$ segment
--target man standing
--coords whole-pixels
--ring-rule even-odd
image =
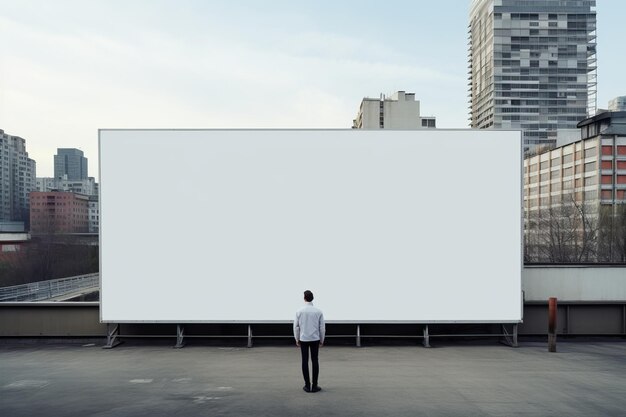
[[[302,365],[302,370],[305,382],[303,390],[307,392],[318,392],[322,388],[318,385],[319,367],[319,363],[318,358],[319,348],[323,346],[325,335],[325,324],[323,314],[321,310],[313,306],[313,293],[307,289],[304,293],[305,306],[298,310],[294,322],[294,336],[296,340],[296,346],[301,347]],[[311,384],[309,373],[309,350],[311,356],[313,379]]]

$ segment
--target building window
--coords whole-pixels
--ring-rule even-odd
[[[585,163],[585,172],[590,172],[595,171],[596,167],[596,163],[595,162]]]
[[[610,175],[602,175],[601,178],[601,184],[612,184],[612,176]]]
[[[17,252],[19,249],[18,245],[12,244],[5,244],[3,245],[2,246],[2,252]]]
[[[612,198],[612,190],[602,190],[601,193],[601,199],[604,200],[611,200]]]
[[[603,156],[604,155],[611,155],[613,154],[613,150],[612,146],[603,145],[601,151]]]
[[[612,170],[613,166],[612,165],[612,161],[601,161],[601,169],[606,170]],[[618,161],[618,165],[619,167],[619,163]]]

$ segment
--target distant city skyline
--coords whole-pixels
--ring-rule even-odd
[[[97,129],[102,128],[283,128],[350,128],[361,99],[399,90],[414,92],[422,103],[421,114],[436,115],[439,128],[468,128],[467,67],[467,30],[471,0],[451,0],[425,5],[421,2],[398,1],[382,6],[378,2],[336,3],[324,1],[304,5],[286,1],[201,2],[197,1],[173,2],[20,2],[0,1],[0,126],[7,134],[24,137],[30,157],[37,161],[37,177],[53,177],[53,156],[58,148],[79,148],[92,162],[90,175],[98,177]],[[621,43],[626,36],[626,4],[618,0],[597,0],[598,45],[598,108],[607,108],[609,99],[626,94],[625,60]]]

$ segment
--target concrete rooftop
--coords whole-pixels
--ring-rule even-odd
[[[322,416],[575,416],[624,415],[626,411],[626,342],[559,342],[558,353],[548,353],[546,343],[523,343],[516,349],[493,343],[470,344],[441,342],[429,350],[418,346],[378,346],[370,347],[326,346],[321,351],[320,393],[305,393],[299,367],[299,349],[283,346],[269,346],[252,348],[203,346],[198,343],[179,350],[155,342],[148,345],[131,341],[111,350],[102,350],[100,346],[75,344],[20,344],[16,341],[4,340],[0,346],[0,416],[12,417],[25,416]]]

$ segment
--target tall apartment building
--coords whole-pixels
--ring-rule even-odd
[[[73,148],[58,148],[57,153],[54,157],[54,179],[62,179],[66,177],[69,180],[82,180],[87,179],[88,173],[88,161],[81,150]]]
[[[87,233],[89,230],[89,197],[84,195],[77,194],[69,192],[38,192],[36,191],[31,193],[31,206],[30,210],[31,222],[31,233],[36,234],[77,233]]]
[[[6,134],[3,130],[0,130],[0,221],[21,221],[27,223],[29,216],[29,193],[36,188],[36,166],[35,161],[29,158],[27,153],[24,139],[19,137]]]
[[[596,23],[595,0],[473,0],[470,11],[469,28],[469,54],[470,124],[472,128],[502,128],[523,130],[524,150],[534,150],[537,146],[554,145],[557,129],[572,129],[581,120],[596,112]]]
[[[420,116],[420,102],[415,99],[415,94],[402,91],[398,91],[387,97],[381,94],[380,98],[363,98],[356,119],[354,119],[352,128],[359,129],[411,129],[432,128],[436,128],[436,121],[435,117],[424,117]]]
[[[527,260],[533,261],[570,262],[601,261],[626,262],[626,112],[605,112],[579,122],[580,135],[577,140],[527,158],[524,162],[525,244]]]

